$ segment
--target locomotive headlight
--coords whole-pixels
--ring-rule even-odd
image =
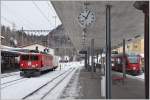
[[[37,66],[38,66],[38,64],[34,65]]]
[[[30,60],[28,63],[28,66],[32,65],[31,64]]]
[[[113,66],[114,66],[113,62],[112,65]]]
[[[33,68],[37,66],[33,65],[32,65]]]
[[[136,70],[136,67],[133,67],[133,70]]]
[[[20,65],[23,66],[23,64]]]

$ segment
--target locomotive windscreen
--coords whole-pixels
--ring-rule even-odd
[[[22,55],[21,58],[21,60],[29,60],[33,61],[38,60],[38,56],[36,55],[29,55],[31,56],[27,55]]]
[[[30,58],[31,62],[32,61],[38,60],[38,56],[36,55],[31,55]]]
[[[128,58],[130,63],[134,64],[138,63],[138,56],[129,56]]]
[[[22,55],[21,58],[21,60],[29,60],[29,55]]]

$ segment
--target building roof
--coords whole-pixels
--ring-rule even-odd
[[[29,43],[31,44],[26,44],[22,46],[18,46],[21,48],[33,45],[37,45],[35,44],[40,45],[42,45],[40,46],[47,47],[45,46],[40,43]]]
[[[0,38],[4,39],[5,37],[0,35]]]
[[[138,10],[132,5],[136,2],[132,1],[88,1],[89,3],[88,8],[95,12],[96,17],[96,21],[95,22],[92,26],[88,28],[88,30],[86,34],[86,38],[85,40],[86,46],[90,46],[91,42],[91,39],[95,38],[94,39],[94,45],[95,49],[105,48],[106,46],[106,5],[110,4],[111,6],[112,4],[111,11],[111,44],[112,48],[113,48],[121,43],[122,43],[123,39],[128,40],[133,38],[139,35],[142,36],[144,32],[144,17],[143,13],[139,10]],[[83,46],[82,45],[82,38],[83,28],[81,27],[80,26],[78,19],[78,17],[81,11],[83,10],[85,1],[66,1],[68,2],[62,1],[58,2],[56,1],[52,1],[52,3],[64,27],[75,47],[75,48],[80,50]]]

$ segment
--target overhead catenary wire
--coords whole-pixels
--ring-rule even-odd
[[[33,25],[34,26],[36,26],[36,24],[34,24],[28,20],[26,19],[30,17],[19,16],[17,15],[18,14],[13,11],[12,10],[11,8],[10,10],[6,4],[1,4],[6,7],[7,7],[7,11],[9,11],[9,13],[13,14],[14,18],[12,19],[16,18],[14,19],[18,18],[16,19],[20,21],[22,25],[19,26],[25,26],[25,28],[33,29]],[[12,25],[13,23],[12,22],[8,20],[8,18],[4,17],[6,18],[2,18],[6,21]],[[30,27],[31,25],[32,27]],[[32,3],[32,2],[31,1],[31,3]],[[5,10],[5,12],[6,12],[6,11]],[[29,24],[30,24],[30,25],[29,26]],[[6,20],[6,19],[7,19],[7,20]]]
[[[5,17],[3,16],[0,17],[5,20],[7,22],[11,24],[13,24],[13,22],[12,22]]]
[[[44,18],[49,22],[50,22],[50,25],[52,25],[50,20],[49,20],[45,14],[44,12],[43,14],[43,12],[35,2],[36,1],[32,1],[35,6]]]
[[[47,4],[48,3],[49,12],[50,11],[54,14],[53,17],[54,19],[55,17],[55,21],[57,16],[57,18],[59,23],[59,20],[61,25],[61,21],[58,19],[60,19],[56,12],[55,11],[55,10],[51,4],[51,0],[48,0]],[[55,26],[56,28],[56,23]],[[57,26],[58,26],[58,25],[57,24]]]
[[[14,23],[14,22],[11,21],[6,18],[7,17],[1,16],[1,18],[5,20],[7,22],[12,25],[12,28]],[[30,28],[32,27],[27,26]],[[23,24],[22,26],[24,26]]]
[[[15,14],[14,10],[13,12],[11,8],[10,10],[7,6],[8,5],[6,5],[2,3],[0,4],[6,7],[7,7],[7,11],[12,14],[13,14],[13,17],[14,15],[17,19],[18,20],[23,24],[25,24],[20,26],[28,26],[26,27],[33,29],[29,26],[34,26],[33,23],[32,23],[22,16],[15,15]],[[25,23],[27,22],[31,24],[30,25],[26,25]],[[5,16],[5,18],[6,18],[6,17]],[[8,20],[8,19],[7,18],[7,20]],[[6,21],[6,20],[5,19],[5,21]]]

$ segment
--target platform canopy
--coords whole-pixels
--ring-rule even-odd
[[[96,18],[96,22],[90,27],[88,29],[86,37],[86,46],[90,46],[90,42],[93,37],[95,40],[95,49],[98,49],[103,48],[107,45],[105,45],[106,41],[106,5],[108,4],[112,5],[111,10],[111,39],[112,47],[116,46],[121,43],[122,43],[123,38],[125,38],[125,40],[129,40],[140,35],[141,36],[145,35],[144,34],[144,14],[140,11],[135,8],[134,7],[133,5],[135,1],[88,1],[89,5],[87,7],[95,12]],[[78,19],[78,17],[81,11],[83,10],[85,1],[52,1],[52,5],[53,5],[67,33],[72,41],[74,46],[78,49],[81,49],[82,47],[82,37],[83,29],[80,25]]]

